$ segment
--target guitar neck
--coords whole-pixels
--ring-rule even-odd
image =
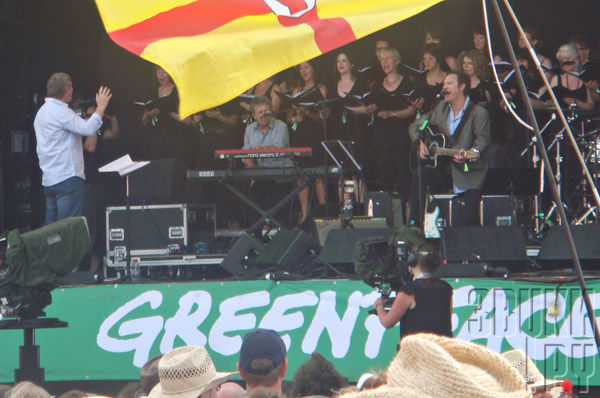
[[[460,149],[444,148],[439,146],[435,146],[433,156],[437,157],[438,156],[448,156],[452,157],[462,151]],[[464,151],[464,156],[466,160],[471,160],[478,159],[479,155],[476,151],[469,150]]]
[[[460,152],[460,150],[458,149],[448,148],[436,147],[435,152],[435,156],[453,156]]]

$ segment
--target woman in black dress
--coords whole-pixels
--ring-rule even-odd
[[[490,103],[492,99],[491,94],[490,85],[487,80],[488,76],[488,60],[477,50],[468,50],[460,53],[458,57],[458,64],[464,74],[466,75],[470,82],[469,95],[470,100],[476,103],[482,103],[486,105]]]
[[[374,304],[374,308],[382,325],[387,329],[392,328],[400,321],[400,339],[415,333],[431,333],[453,337],[451,324],[452,310],[452,287],[446,282],[434,276],[434,274],[441,262],[440,258],[434,245],[430,243],[424,243],[417,248],[417,264],[408,266],[408,270],[414,279],[406,284],[398,291],[390,309],[386,310],[382,299],[378,298]]]
[[[424,100],[423,106],[421,110],[424,112],[428,112],[434,104],[436,95],[441,93],[443,81],[447,74],[441,67],[440,62],[442,55],[441,47],[436,44],[427,44],[422,51],[422,59],[423,65],[427,72],[418,76],[415,81],[415,85],[417,90]]]
[[[155,66],[155,75],[159,85],[155,96],[151,97],[151,103],[145,108],[142,118],[142,122],[149,132],[145,152],[149,159],[174,158],[179,158],[190,168],[195,167],[196,151],[198,143],[198,137],[194,130],[190,128],[191,118],[180,119],[178,112],[179,100],[177,89],[168,73],[159,66]]]
[[[312,147],[312,156],[300,159],[301,165],[306,168],[323,165],[323,156],[320,143],[322,139],[322,125],[323,121],[319,107],[293,106],[292,110],[288,113],[287,120],[290,127],[290,142],[293,147]],[[327,91],[325,86],[317,83],[315,70],[312,64],[307,61],[298,65],[297,69],[300,76],[300,83],[292,90],[292,96],[303,92],[307,93],[300,101],[306,103],[311,102],[316,103],[326,98]],[[299,192],[298,197],[301,209],[300,223],[304,222],[309,212],[309,187],[307,186]],[[320,205],[325,205],[325,190],[323,178],[314,178],[314,189],[317,200]],[[305,179],[299,179],[296,184],[302,184]]]
[[[378,162],[378,178],[382,191],[398,191],[405,201],[410,190],[410,176],[408,160],[410,148],[410,139],[408,133],[408,125],[413,120],[418,108],[422,107],[423,99],[416,96],[414,84],[399,72],[398,67],[401,62],[400,54],[396,49],[388,48],[381,51],[380,63],[385,76],[382,82],[377,87],[376,99],[377,111],[375,115],[373,135],[372,139],[375,155]]]
[[[341,52],[336,56],[335,80],[328,90],[329,99],[332,99],[328,121],[329,138],[353,142],[350,146],[353,150],[358,161],[363,164],[370,151],[369,136],[366,132],[367,126],[376,107],[371,101],[371,91],[366,82],[358,78],[355,71],[355,64],[346,52]],[[357,182],[357,199],[359,203],[363,202],[364,187],[361,178]]]

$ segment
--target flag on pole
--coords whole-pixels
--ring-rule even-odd
[[[129,51],[164,68],[171,76],[178,89],[180,98],[180,115],[184,117],[196,112],[222,104],[259,82],[280,71],[327,52],[414,15],[444,0],[125,0],[96,0],[105,28],[112,40]]]

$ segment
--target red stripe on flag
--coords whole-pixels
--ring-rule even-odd
[[[194,36],[209,32],[223,25],[245,16],[264,15],[272,12],[262,0],[199,0],[192,3],[163,12],[126,28],[114,31],[109,34],[113,41],[137,55],[141,54],[148,45],[159,40],[174,37]]]
[[[324,53],[356,40],[357,39],[349,23],[344,18],[334,18],[320,19],[316,7],[303,15],[299,18],[294,18],[282,16],[277,16],[281,25],[286,27],[295,26],[303,23],[308,25],[313,29],[315,41],[320,51]],[[290,7],[292,4],[288,4]]]

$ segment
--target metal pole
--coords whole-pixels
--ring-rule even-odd
[[[533,108],[529,99],[522,75],[518,65],[516,57],[499,7],[498,0],[491,1],[495,12],[501,32],[504,38],[508,53],[515,70],[515,74],[521,94],[523,98],[528,117],[533,127],[533,132],[536,137],[536,143],[539,152],[542,157],[544,166],[556,205],[556,209],[560,217],[564,234],[570,250],[573,267],[576,273],[581,289],[589,319],[592,327],[597,348],[600,349],[600,334],[594,313],[594,309],[591,302],[586,286],[582,269],[573,239],[569,224],[567,220],[547,152],[544,146],[537,122],[534,115]],[[521,33],[524,34],[520,25],[507,0],[504,0],[505,5],[513,17]],[[576,146],[569,128],[559,108],[559,113],[567,128],[568,133],[574,144]],[[556,105],[556,99],[550,90],[552,96]],[[528,47],[532,50],[529,43],[527,43]],[[547,80],[543,77],[547,85]]]

